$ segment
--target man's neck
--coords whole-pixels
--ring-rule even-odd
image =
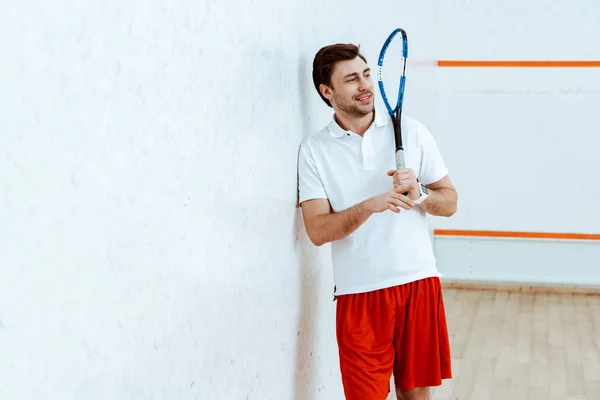
[[[337,111],[334,116],[336,121],[341,128],[345,130],[349,130],[359,135],[359,136],[363,136],[364,134],[374,121],[375,114],[372,112],[362,117],[349,116],[343,112]]]

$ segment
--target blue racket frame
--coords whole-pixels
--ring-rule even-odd
[[[384,43],[380,52],[378,59],[378,83],[381,94],[386,107],[390,115],[395,115],[396,111],[402,108],[406,76],[406,60],[408,57],[408,44],[406,31],[400,28],[396,28],[389,36]],[[393,109],[390,104],[383,84],[383,74],[382,72],[384,59],[387,51],[392,41],[399,34],[401,34],[402,40],[402,56],[404,60],[403,70],[401,75],[397,102]]]
[[[406,30],[397,27],[387,38],[383,45],[378,58],[378,84],[382,97],[384,103],[391,117],[393,123],[395,135],[395,143],[396,147],[395,151],[396,163],[397,170],[405,168],[404,149],[403,149],[401,129],[401,119],[406,79],[406,61],[408,57],[408,44]],[[400,35],[402,42],[403,69],[400,79],[397,102],[394,108],[391,107],[383,83],[383,66],[386,53],[391,43],[397,35]]]

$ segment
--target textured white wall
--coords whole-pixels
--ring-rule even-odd
[[[328,399],[341,398],[334,330],[334,308],[328,246],[317,249],[307,240],[296,203],[296,156],[300,140],[326,123],[331,114],[311,87],[310,70],[313,54],[323,45],[338,41],[360,43],[372,62],[386,36],[398,25],[409,30],[413,59],[431,63],[435,46],[433,2],[387,2],[384,16],[360,1],[313,2],[303,1],[185,1],[160,2],[61,0],[49,4],[33,0],[2,2],[0,9],[0,399],[35,399]],[[433,124],[431,68],[413,72],[407,91],[407,112]]]

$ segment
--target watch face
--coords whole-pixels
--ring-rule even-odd
[[[428,194],[427,187],[425,185],[421,184],[420,184],[422,192],[426,194]]]

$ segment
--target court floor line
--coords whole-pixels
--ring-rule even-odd
[[[475,230],[442,229],[437,229],[433,231],[435,236],[447,236],[470,237],[485,237],[508,238],[541,239],[581,240],[600,241],[600,234],[588,233],[547,232],[514,231]]]

